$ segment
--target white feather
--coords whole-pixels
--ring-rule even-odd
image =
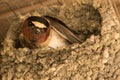
[[[60,35],[58,34],[60,33],[58,33],[54,30],[52,28],[50,34],[48,38],[45,42],[40,45],[42,47],[48,47],[56,49],[56,48],[63,47],[67,46],[69,43],[64,39],[66,38],[64,38]]]
[[[48,46],[54,48],[63,47],[68,45],[68,42],[61,36],[56,32],[53,30],[51,30],[51,38],[49,42]]]

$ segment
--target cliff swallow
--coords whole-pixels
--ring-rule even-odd
[[[29,46],[30,47],[42,47],[40,48],[45,47],[50,47],[55,49],[56,48],[66,46],[73,43],[79,43],[82,41],[77,37],[75,36],[71,29],[67,27],[64,23],[56,18],[55,18],[48,16],[40,16],[42,17],[36,16],[32,16],[30,17],[29,17],[24,21],[22,29],[22,35],[21,33],[22,39],[23,41],[24,39],[24,44]]]

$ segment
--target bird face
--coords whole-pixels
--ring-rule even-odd
[[[33,16],[31,17],[30,17],[24,21],[22,32],[24,37],[27,42],[34,45],[38,45],[39,42],[39,44],[45,42],[50,34],[50,29],[51,29],[49,25],[49,23],[46,19],[42,17]]]

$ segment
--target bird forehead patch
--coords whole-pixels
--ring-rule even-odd
[[[47,28],[44,24],[36,21],[32,21],[32,22],[36,27],[41,28]]]

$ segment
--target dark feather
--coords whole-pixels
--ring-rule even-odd
[[[48,16],[43,16],[46,18],[50,21],[50,25],[52,25],[53,29],[54,29],[63,37],[71,43],[80,43],[83,41],[79,39],[69,27],[68,27],[61,21],[56,18],[55,18]]]

